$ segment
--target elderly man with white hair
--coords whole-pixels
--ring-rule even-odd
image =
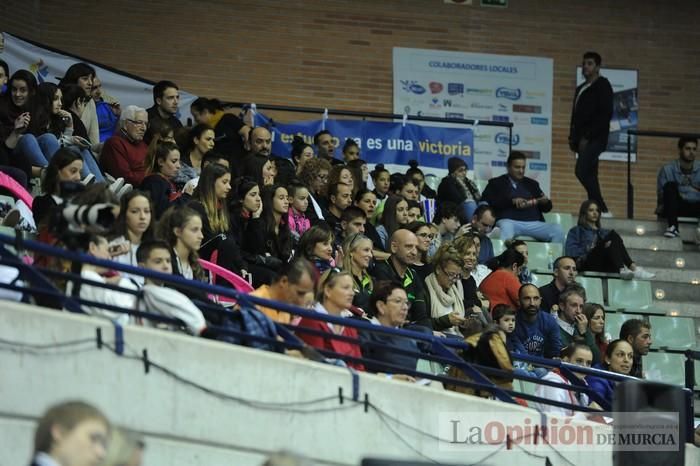
[[[148,146],[143,140],[148,124],[148,115],[146,109],[129,104],[121,113],[119,124],[119,131],[105,141],[100,160],[103,169],[112,176],[116,178],[121,177],[134,186],[139,186],[145,175],[145,161]]]

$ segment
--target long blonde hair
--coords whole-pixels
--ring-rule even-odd
[[[371,239],[361,233],[354,233],[345,238],[342,247],[343,254],[342,265],[343,270],[349,272],[354,276],[353,271],[353,261],[351,257],[352,253],[365,241],[369,242],[371,247],[373,243]],[[363,271],[363,276],[358,278],[364,279],[366,275],[369,279],[369,290],[373,290],[373,282],[367,271]]]
[[[228,210],[217,197],[215,187],[218,179],[230,173],[227,168],[217,163],[213,163],[206,166],[201,172],[199,183],[193,196],[200,201],[204,207],[211,229],[216,233],[224,233],[229,231],[230,227],[230,220]]]

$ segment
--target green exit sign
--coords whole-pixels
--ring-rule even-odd
[[[506,8],[508,5],[508,0],[481,0],[481,6],[498,7]]]

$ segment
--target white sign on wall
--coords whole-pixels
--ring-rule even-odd
[[[527,175],[540,183],[544,192],[550,193],[553,66],[553,59],[545,58],[401,48],[393,48],[394,89],[394,113],[445,118],[460,118],[484,121],[513,122],[512,148],[523,152],[529,157]],[[485,180],[506,173],[505,164],[508,154],[508,128],[476,126],[474,130],[474,169],[476,178]]]

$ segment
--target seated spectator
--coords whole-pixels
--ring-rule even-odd
[[[79,465],[94,465],[101,464],[106,455],[111,426],[105,415],[96,407],[81,401],[70,401],[51,406],[38,421],[34,436],[32,466],[41,466],[56,465],[60,466]]]
[[[342,231],[341,224],[341,218],[345,210],[352,205],[352,186],[342,182],[332,184],[328,184],[328,208],[324,212],[324,218],[326,222],[336,235],[339,236]]]
[[[496,224],[500,229],[500,238],[505,241],[517,236],[524,235],[531,236],[538,240],[543,241],[563,243],[564,235],[559,224],[546,224],[542,213],[552,211],[552,202],[542,191],[537,181],[525,176],[526,156],[522,152],[513,151],[508,158],[507,167],[508,173],[490,180],[483,193],[483,200],[493,208],[498,220]]]
[[[237,164],[243,168],[236,170],[236,165],[234,165],[234,172],[239,173],[241,176],[255,180],[261,187],[270,186],[276,184],[277,171],[274,162],[268,157],[257,155],[250,155],[241,162]]]
[[[80,94],[80,100],[70,96],[66,99],[70,111],[63,110],[63,93],[54,83],[43,83],[38,87],[35,123],[45,128],[59,140],[63,146],[81,154],[83,159],[83,169],[80,174],[84,177],[92,173],[96,182],[103,182],[104,178],[95,158],[90,150],[90,145],[86,138],[87,134],[78,115],[87,98],[83,96],[83,90],[76,86],[69,86],[66,91],[71,93],[71,87]],[[82,127],[80,132],[78,127]]]
[[[181,202],[182,192],[178,191],[174,183],[175,177],[179,171],[180,167],[180,153],[178,147],[174,143],[168,142],[161,142],[157,146],[152,159],[146,161],[146,175],[143,179],[140,189],[148,194],[153,204],[155,218],[157,219],[171,206]]]
[[[304,164],[305,163],[310,160],[314,159],[314,151],[312,146],[306,143],[302,137],[295,135],[292,142],[292,150],[290,154],[291,160],[295,167],[295,173],[299,178]]]
[[[620,330],[619,337],[627,342],[632,346],[634,353],[631,368],[629,374],[634,377],[641,378],[645,378],[642,357],[647,355],[652,343],[651,328],[651,324],[640,319],[631,319],[624,322]]]
[[[478,290],[478,286],[472,274],[473,271],[476,266],[477,248],[474,239],[471,235],[463,235],[454,240],[452,244],[461,255],[463,260],[463,265],[461,273],[462,278],[461,281],[464,297],[464,306],[465,310],[472,310],[472,313],[479,313],[483,310],[489,310],[488,302]]]
[[[266,274],[257,273],[253,277],[255,284],[270,283],[276,270],[290,259],[292,252],[292,240],[290,231],[287,224],[289,204],[287,191],[285,187],[278,185],[264,187],[261,195],[263,207],[261,217],[250,219],[243,237],[242,249],[254,256],[255,264],[266,269]]]
[[[533,279],[532,274],[528,268],[528,260],[529,256],[527,243],[522,240],[512,240],[505,244],[507,248],[511,248],[522,254],[524,258],[524,263],[520,270],[518,277],[521,284],[532,283]]]
[[[344,183],[350,186],[352,191],[352,197],[356,193],[359,188],[356,183],[352,170],[347,166],[343,164],[336,164],[331,167],[329,174],[327,186],[330,187],[335,184]]]
[[[440,242],[443,243],[453,240],[460,226],[459,213],[459,207],[455,204],[448,201],[444,201],[439,204],[433,221],[438,227],[440,236]]]
[[[519,298],[520,303],[516,321],[515,336],[525,349],[529,355],[550,358],[558,358],[561,350],[560,332],[555,318],[550,313],[540,309],[541,299],[537,287],[531,284],[520,287]]]
[[[377,203],[377,198],[375,193],[367,189],[360,189],[355,196],[353,205],[363,210],[366,216],[366,221],[364,227],[365,231],[364,233],[373,243],[373,253],[375,260],[386,260],[390,255],[381,247],[381,239],[374,225],[371,220],[373,219]]]
[[[331,167],[330,163],[324,159],[314,158],[304,163],[298,178],[309,189],[309,197],[310,207],[307,211],[307,216],[313,225],[318,222],[324,220],[323,207],[325,203],[324,197],[327,190],[329,172]]]
[[[437,193],[425,183],[425,175],[420,168],[417,160],[408,160],[409,169],[405,173],[407,179],[409,179],[416,186],[420,196],[419,200],[432,199],[436,197]],[[450,200],[450,202],[454,202],[454,200]]]
[[[412,377],[395,372],[402,369],[415,371],[422,349],[417,341],[410,338],[365,330],[360,330],[359,334],[362,345],[363,357],[380,362],[376,365],[367,366],[368,371],[386,373],[391,379],[413,381]],[[410,304],[406,292],[400,283],[384,281],[379,283],[372,295],[369,308],[373,323],[386,327],[398,329],[405,326]],[[424,327],[412,327],[407,330],[430,332]],[[399,353],[395,350],[411,352],[417,354],[407,354]],[[395,368],[387,368],[384,364],[398,366]]]
[[[493,321],[498,327],[500,336],[505,343],[507,350],[512,354],[518,354],[525,355],[527,352],[521,342],[515,337],[516,313],[515,309],[504,304],[499,304],[494,307],[492,315]],[[513,369],[516,374],[542,378],[548,371],[545,367],[536,367],[525,361],[513,360]]]
[[[148,118],[145,109],[130,104],[122,112],[120,119],[120,130],[104,143],[100,159],[102,166],[106,172],[115,177],[122,177],[131,185],[139,186],[145,175],[145,160],[148,147],[143,139],[148,123]]]
[[[695,137],[681,137],[678,141],[679,158],[662,166],[657,176],[657,214],[667,219],[668,227],[663,235],[670,238],[679,237],[678,222],[678,216],[700,217],[700,164],[695,161],[698,142]]]
[[[602,355],[605,354],[610,338],[609,334],[605,332],[605,324],[606,316],[605,311],[602,305],[595,303],[586,303],[584,306],[584,314],[587,316],[589,332],[593,335],[595,341],[595,345],[591,347],[593,354],[593,364],[602,364],[603,360]]]
[[[485,264],[491,260],[494,256],[493,246],[491,240],[487,235],[491,232],[496,222],[496,218],[493,210],[490,206],[482,204],[475,211],[470,221],[464,229],[466,231],[478,235],[480,246],[478,260],[479,264]]]
[[[182,153],[180,170],[174,181],[177,187],[182,190],[186,183],[190,182],[196,185],[196,182],[203,168],[204,156],[214,149],[215,145],[215,134],[213,128],[205,124],[199,124],[192,128],[188,134],[188,143]]]
[[[235,181],[233,189],[233,200],[229,208],[229,216],[231,223],[231,233],[236,240],[237,244],[242,245],[245,232],[251,219],[260,217],[262,210],[262,201],[260,197],[260,189],[258,185],[255,181],[245,178],[240,178]],[[245,258],[254,259],[251,255]]]
[[[245,172],[255,170],[247,165],[249,165],[257,167],[269,160],[274,164],[271,158],[272,135],[268,128],[261,126],[256,126],[251,129],[248,134],[248,138],[243,142],[246,149],[246,153],[241,160],[240,167],[233,165],[237,169],[234,174],[241,174],[251,176]],[[256,158],[258,162],[253,162]]]
[[[624,278],[651,279],[656,275],[648,272],[641,267],[636,265],[629,255],[621,237],[613,230],[606,230],[601,227],[600,218],[600,210],[595,201],[587,200],[581,204],[579,214],[578,225],[571,228],[566,239],[565,254],[575,258],[579,270],[593,271],[611,273],[619,273]]]
[[[314,135],[314,144],[316,147],[317,158],[328,161],[332,165],[342,164],[344,162],[334,157],[334,152],[337,142],[337,138],[334,138],[330,131],[326,130],[321,130]]]
[[[15,81],[8,81],[4,87],[8,90],[0,96],[0,144],[0,161],[4,165],[9,165],[24,172],[28,178],[34,175],[38,176],[40,172],[40,167],[33,167],[30,158],[13,156],[13,150],[22,136],[26,132],[31,120],[30,112],[33,107],[33,100],[36,93],[36,80],[32,74],[24,69],[13,74]]]
[[[520,268],[524,263],[524,257],[518,252],[507,248],[497,259],[496,269],[483,280],[479,286],[479,290],[484,294],[489,301],[492,310],[497,304],[505,304],[514,308],[517,308],[519,304],[519,292],[521,288],[521,284],[518,278]]]
[[[383,164],[377,164],[370,173],[374,186],[374,190],[378,203],[377,207],[383,204],[389,194],[391,173],[385,168]],[[377,215],[382,212],[377,209]]]
[[[424,217],[423,212],[423,208],[420,202],[416,201],[408,201],[408,210],[407,208],[408,224],[417,221],[423,221]]]
[[[425,280],[430,274],[434,272],[433,265],[428,258],[428,253],[431,242],[434,236],[430,227],[425,222],[419,221],[414,221],[406,225],[406,229],[415,234],[418,240],[418,257],[416,261],[413,265],[414,270],[417,272],[421,280]]]
[[[147,110],[148,116],[148,120],[151,125],[145,135],[143,140],[149,144],[153,136],[152,127],[156,122],[165,121],[174,131],[184,127],[178,117],[179,109],[179,102],[180,96],[178,87],[173,81],[161,80],[153,88],[153,99],[154,105]]]
[[[365,311],[369,311],[369,304],[373,289],[373,281],[368,272],[372,259],[372,243],[370,239],[365,236],[360,232],[356,232],[347,236],[342,244],[343,260],[342,267],[345,271],[350,272],[354,282],[354,286],[355,294],[353,300],[353,305]]]
[[[35,223],[40,231],[46,229],[50,217],[53,213],[54,209],[63,202],[63,197],[61,187],[61,183],[78,183],[81,178],[81,172],[83,164],[81,155],[70,150],[63,148],[56,152],[46,170],[41,186],[43,194],[33,199],[32,209]]]
[[[363,189],[367,189],[367,184],[369,177],[369,169],[366,161],[362,159],[357,159],[347,163],[347,167],[353,172],[353,177],[355,180],[356,191]]]
[[[341,219],[335,242],[335,246],[334,249],[338,250],[342,245],[346,238],[356,233],[360,233],[365,234],[366,216],[365,212],[361,209],[352,205],[351,205],[342,211]]]
[[[633,363],[634,353],[632,346],[625,340],[619,339],[611,342],[608,346],[605,354],[605,358],[602,369],[612,372],[625,375],[631,375],[630,371]],[[587,379],[588,385],[612,408],[615,388],[617,382],[599,377],[589,376]]]
[[[96,73],[95,69],[91,65],[81,62],[72,65],[68,68],[59,83],[59,87],[63,89],[70,85],[77,85],[83,89],[83,96],[87,99],[86,104],[79,115],[83,123],[88,135],[87,139],[90,141],[91,147],[96,153],[100,153],[101,147],[100,141],[99,126],[95,102],[91,97],[93,84]]]
[[[294,181],[287,187],[288,191],[290,204],[288,215],[288,224],[295,243],[298,243],[300,236],[311,227],[310,221],[305,214],[309,206],[309,193],[308,188],[299,182]]]
[[[298,325],[300,329],[307,328],[326,333],[328,337],[297,331],[297,336],[311,346],[324,352],[329,352],[334,354],[323,354],[328,357],[339,358],[346,356],[353,358],[362,358],[362,353],[358,343],[333,338],[334,334],[350,338],[357,339],[358,335],[355,328],[339,324],[335,324],[303,316]],[[350,273],[333,268],[326,271],[319,279],[316,297],[317,303],[314,308],[316,312],[337,317],[349,317],[352,313],[348,310],[352,306],[353,292],[353,281]],[[350,360],[345,362],[349,367],[359,370],[364,370],[364,365],[360,362]]]
[[[93,81],[93,85],[91,91],[91,96],[95,103],[99,129],[100,141],[102,143],[110,137],[117,131],[119,118],[121,111],[120,103],[113,97],[104,93],[101,80],[96,75]]]
[[[203,237],[201,216],[194,210],[185,206],[173,206],[166,211],[159,221],[157,237],[165,239],[171,249],[173,269],[173,274],[187,279],[206,282],[207,278],[198,261],[198,252],[201,246]]]
[[[578,391],[565,389],[552,386],[537,384],[535,391],[535,395],[548,400],[571,404],[577,406],[584,406],[597,409],[601,409],[597,403],[590,401],[588,395]],[[592,356],[591,349],[585,344],[576,342],[572,342],[561,350],[561,357],[562,361],[573,365],[590,368],[592,364]],[[578,419],[587,419],[587,415],[584,412],[562,407],[553,406],[548,404],[538,403],[536,409],[549,415],[572,416]],[[548,381],[571,386],[574,385],[561,371],[555,369],[546,374],[542,379]],[[587,375],[574,372],[574,375],[585,383]]]
[[[38,95],[38,86],[35,78],[28,70],[18,70],[13,74],[8,83],[9,92],[5,94],[0,112],[0,118],[3,127],[2,134],[6,147],[11,150],[14,157],[23,159],[32,166],[31,174],[35,176],[39,175],[42,168],[46,167],[54,154],[60,147],[57,137],[48,130],[48,114],[43,119],[41,115],[42,107],[37,105]],[[51,108],[43,110],[50,113]]]
[[[400,282],[406,291],[411,305],[408,317],[408,322],[413,325],[423,326],[433,330],[427,300],[427,293],[422,282],[413,267],[418,255],[418,238],[411,232],[401,228],[393,234],[389,243],[391,255],[388,259],[376,263],[372,275],[375,281],[387,280]]]
[[[153,236],[152,217],[153,211],[150,199],[146,193],[135,189],[123,196],[120,200],[120,210],[110,236],[109,249],[114,261],[133,266],[138,266],[137,251],[141,243],[145,240],[150,240]],[[143,285],[144,281],[142,276],[123,273],[123,275],[129,278],[139,285]]]
[[[297,258],[283,265],[270,285],[264,284],[249,294],[253,296],[272,300],[300,307],[308,307],[314,303],[314,284],[316,271],[310,262],[302,258]],[[256,304],[258,309],[274,321],[283,324],[290,324],[294,318],[290,313]]]
[[[448,175],[442,179],[438,187],[436,199],[437,203],[448,202],[452,202],[462,207],[462,216],[466,219],[472,218],[478,203],[481,199],[481,195],[476,184],[467,177],[467,165],[465,160],[460,157],[450,157],[447,162],[448,166]]]
[[[408,214],[407,216],[408,203],[403,197],[392,195],[384,202],[384,210],[380,222],[377,224],[376,229],[381,241],[381,246],[385,251],[389,252],[389,240],[395,231],[408,225]]]
[[[7,82],[10,76],[9,66],[5,61],[0,59],[0,96],[4,95],[7,90]]]
[[[464,295],[461,283],[461,270],[463,266],[462,255],[449,243],[444,243],[440,248],[433,259],[434,271],[426,278],[425,283],[430,309],[433,330],[457,336],[461,335],[456,327],[464,324],[465,320]]]
[[[217,151],[229,159],[230,165],[233,166],[241,160],[246,153],[243,141],[247,139],[250,128],[239,118],[226,110],[221,102],[215,99],[209,99],[201,97],[191,103],[190,111],[197,124],[207,124],[215,129]]]
[[[203,241],[198,253],[203,259],[213,262],[239,275],[244,275],[249,268],[242,256],[240,243],[236,241],[235,235],[231,234],[231,223],[228,211],[225,207],[226,200],[231,189],[230,182],[231,176],[227,168],[218,164],[210,164],[203,169],[198,186],[188,206],[199,213],[203,223]],[[222,279],[218,284],[226,285]]]
[[[548,284],[540,287],[540,294],[542,298],[542,302],[541,307],[546,311],[554,313],[558,311],[560,293],[568,286],[576,282],[577,272],[577,268],[575,260],[571,257],[567,256],[561,256],[554,261],[553,265],[554,279]]]
[[[313,280],[317,280],[321,274],[333,266],[333,250],[334,234],[324,226],[314,225],[301,236],[298,247],[295,252],[296,256],[304,258],[313,264],[317,272]]]
[[[481,282],[491,273],[491,269],[490,269],[484,264],[477,262],[473,270],[471,275],[473,276],[476,283],[477,287],[480,286]],[[481,237],[477,234],[469,233],[476,247],[477,261],[479,261],[481,249]],[[491,243],[487,236],[484,238],[489,242],[484,244],[491,244]]]
[[[360,159],[360,148],[355,139],[347,138],[342,148],[343,159],[346,164],[352,161]]]
[[[592,350],[596,346],[593,335],[588,328],[588,320],[583,310],[586,299],[585,290],[579,285],[571,284],[561,292],[559,298],[559,309],[557,315],[557,322],[560,328],[560,341],[564,347],[568,346],[571,342],[579,340],[589,346]]]
[[[214,151],[208,151],[204,156],[202,162],[202,169],[206,168],[210,164],[216,163],[225,167],[230,170],[230,165],[228,160],[222,155]]]
[[[68,282],[66,290],[66,296],[78,296],[81,300],[92,301],[103,305],[116,306],[126,310],[134,309],[136,302],[136,295],[85,283],[78,283]],[[118,273],[111,273],[103,267],[83,263],[80,272],[80,278],[103,284],[116,285],[125,289],[137,290],[137,286],[132,281]],[[97,305],[81,304],[81,310],[87,314],[105,318],[115,322],[120,325],[126,325],[132,321],[130,314],[105,309]],[[85,253],[98,259],[111,260],[111,256],[107,239],[100,235],[90,235]]]

